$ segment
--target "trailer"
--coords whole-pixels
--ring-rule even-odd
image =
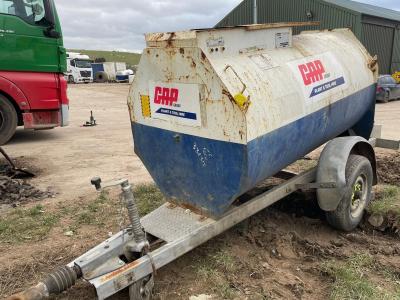
[[[131,225],[47,277],[37,285],[11,299],[43,299],[71,288],[80,277],[94,285],[98,299],[105,299],[128,287],[131,300],[151,299],[156,271],[181,256],[298,190],[315,190],[320,208],[326,212],[327,221],[338,230],[350,231],[357,227],[372,196],[372,186],[377,183],[376,163],[373,145],[377,140],[369,140],[373,128],[376,82],[378,71],[376,62],[349,30],[306,32],[292,38],[292,27],[308,25],[291,23],[242,26],[231,28],[152,34],[146,36],[147,45],[129,95],[128,103],[131,118],[135,150],[169,202],[140,219],[130,183],[125,179],[103,183],[99,177],[93,178],[91,183],[100,191],[120,185]],[[325,144],[317,166],[299,174],[288,172],[285,168],[308,153]],[[270,177],[282,178],[284,182],[247,201],[238,201],[239,197]]]
[[[95,82],[103,83],[106,82],[111,82],[116,81],[117,77],[117,72],[126,70],[126,63],[122,62],[104,62],[102,63],[92,63],[92,69]]]

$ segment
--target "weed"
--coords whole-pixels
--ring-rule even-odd
[[[75,219],[75,224],[71,225],[77,230],[79,226],[77,225],[104,225],[104,216],[107,215],[109,216],[112,215],[111,210],[112,206],[116,205],[110,201],[108,193],[103,191],[96,199],[88,204],[82,209],[81,209],[79,213]]]
[[[390,212],[394,213],[400,217],[400,187],[394,186],[383,186],[381,190],[377,194],[376,200],[371,203],[368,210],[371,214],[378,214],[385,215]]]
[[[42,205],[37,205],[29,209],[19,209],[0,219],[0,241],[7,243],[15,243],[27,240],[35,241],[42,240],[59,221],[59,216],[55,214],[47,212]]]
[[[160,190],[159,190],[155,184],[142,184],[136,186],[133,191],[136,200],[138,205],[140,215],[142,216],[147,214],[162,205],[165,201],[164,197]]]
[[[103,191],[96,199],[80,208],[78,213],[73,216],[74,222],[69,226],[75,229],[71,231],[77,232],[80,226],[85,225],[95,225],[100,226],[106,223],[106,218],[114,218],[117,220],[121,212],[121,204],[119,200],[111,199],[108,193]],[[164,201],[163,196],[157,187],[153,184],[144,184],[142,185],[138,185],[134,190],[134,195],[138,205],[140,214],[142,217],[161,205]],[[127,212],[123,207],[122,212],[122,219],[127,220],[126,216]]]
[[[364,255],[358,255],[351,257],[344,262],[330,261],[323,264],[322,269],[325,273],[332,277],[334,281],[331,293],[331,299],[335,300],[358,299],[398,299],[398,292],[392,293],[386,289],[386,291],[365,275],[368,273],[379,271],[379,267],[374,261],[372,256],[362,254]]]
[[[213,293],[218,294],[221,298],[226,299],[233,299],[237,294],[236,290],[231,286],[228,276],[230,274],[237,270],[236,265],[235,258],[225,251],[222,250],[215,253],[206,255],[199,260],[198,265],[195,266],[197,275],[200,279],[206,282]]]

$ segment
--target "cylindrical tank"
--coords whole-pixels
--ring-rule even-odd
[[[355,134],[369,138],[373,125],[377,69],[376,62],[349,29],[305,32],[293,37],[291,24],[264,24],[229,28],[153,34],[146,35],[147,48],[143,52],[137,74],[132,85],[128,101],[131,117],[135,151],[142,161],[163,193],[169,200],[187,207],[197,209],[205,214],[216,216],[223,214],[237,198],[261,182],[331,139],[340,135]]]

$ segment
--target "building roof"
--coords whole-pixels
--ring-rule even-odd
[[[322,0],[329,3],[330,3],[358,12],[362,14],[374,16],[387,19],[398,21],[400,21],[400,11],[393,10],[380,7],[368,4],[347,0]]]

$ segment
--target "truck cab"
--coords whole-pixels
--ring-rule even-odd
[[[93,75],[91,61],[89,56],[78,53],[71,52],[67,52],[67,79],[69,83],[93,83]]]
[[[53,0],[0,0],[0,145],[4,144],[12,138],[18,126],[22,126],[26,129],[42,130],[62,126],[67,126],[69,117],[69,101],[67,97],[67,84],[63,75],[66,70],[66,52],[64,47],[60,23]]]

